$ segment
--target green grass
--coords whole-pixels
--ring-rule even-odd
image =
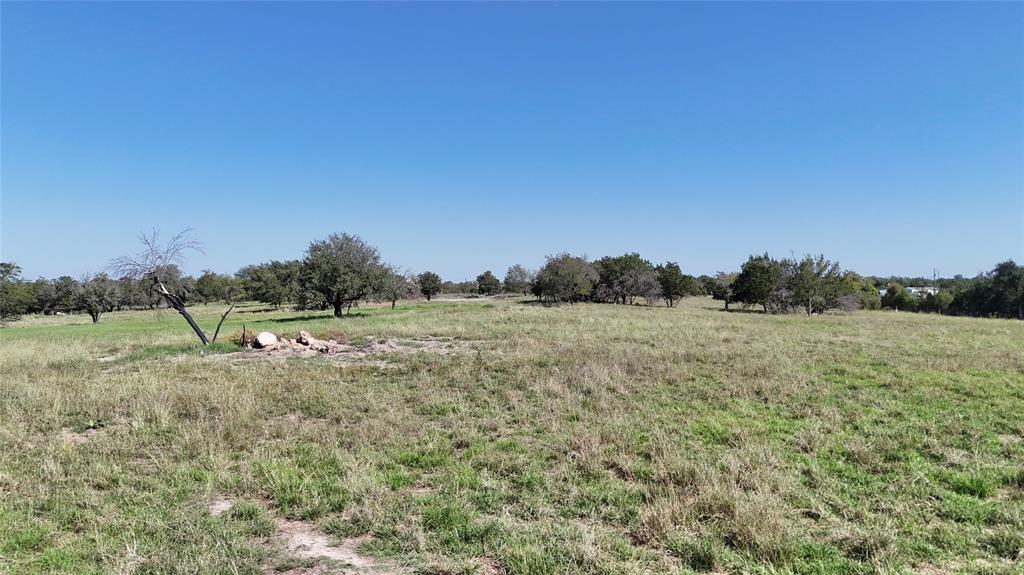
[[[202,350],[181,318],[169,312],[110,312],[94,325],[84,316],[32,317],[0,331],[0,573],[262,573],[296,566],[265,545],[278,517],[312,522],[333,538],[365,537],[358,549],[422,573],[469,573],[486,564],[510,574],[727,572],[777,574],[872,573],[1022,573],[1024,547],[1024,322],[881,312],[813,317],[725,313],[701,297],[674,309],[599,305],[545,307],[512,301],[436,302],[359,309],[349,318],[244,305],[228,318],[217,346]],[[322,359],[229,363],[215,357],[229,351],[243,326],[293,336],[301,329],[326,338],[454,336],[471,347],[448,355],[416,354],[390,357],[387,364],[339,365]],[[222,306],[195,307],[199,324],[213,328]],[[230,510],[214,518],[206,508],[214,496],[234,500]]]

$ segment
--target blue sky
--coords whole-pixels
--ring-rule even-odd
[[[1008,257],[1024,261],[1024,3],[605,3],[353,4],[331,3],[2,3],[2,142],[2,258],[20,263],[28,276],[70,274],[101,269],[111,257],[133,250],[139,230],[195,228],[208,249],[191,257],[186,269],[232,272],[247,263],[300,257],[309,241],[339,230],[358,234],[379,247],[385,260],[419,271],[430,269],[455,280],[521,263],[535,268],[547,254],[568,251],[596,257],[636,250],[654,261],[676,260],[691,274],[736,269],[749,253],[822,253],[863,274],[972,275]]]

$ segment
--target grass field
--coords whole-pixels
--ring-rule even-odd
[[[170,311],[109,313],[93,326],[86,316],[29,318],[0,333],[0,573],[479,573],[483,574],[660,573],[1024,573],[1024,322],[883,312],[807,317],[724,312],[710,299],[691,298],[675,309],[600,305],[545,307],[512,301],[436,302],[359,310],[350,318],[243,306],[226,324],[227,335],[236,337],[242,326],[293,335],[301,329],[325,337],[452,337],[469,343],[451,354],[407,353],[376,362],[339,364],[322,358],[233,362],[217,356],[234,348],[225,342],[202,354],[182,319]],[[297,528],[353,553],[350,561],[290,553],[279,530]],[[212,328],[222,307],[195,308],[200,324]]]

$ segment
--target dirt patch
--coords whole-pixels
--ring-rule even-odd
[[[105,433],[105,429],[101,428],[92,428],[79,432],[75,432],[69,429],[62,430],[61,437],[64,442],[76,445],[84,445],[100,437]]]
[[[360,554],[356,549],[363,543],[368,540],[370,536],[365,536],[336,541],[320,531],[314,523],[279,518],[275,519],[276,531],[268,540],[264,540],[265,546],[287,557],[299,560],[305,560],[306,565],[292,568],[283,573],[294,575],[319,575],[323,574],[346,575],[406,575],[408,571],[391,562],[380,560]],[[222,496],[215,496],[208,501],[207,509],[210,514],[216,517],[222,516],[232,508],[235,500]],[[268,566],[267,572],[278,574],[282,573]]]
[[[935,565],[927,564],[918,566],[912,571],[916,575],[948,575],[966,570],[981,572],[1003,572],[1003,569],[1009,570],[1015,566],[1015,561],[1006,559],[993,561],[980,558],[970,561],[952,561],[942,565]]]
[[[410,487],[410,491],[413,496],[421,497],[430,495],[435,493],[435,489],[430,486],[418,482]]]
[[[303,331],[297,339],[280,338],[275,344],[262,348],[240,352],[214,355],[215,359],[232,362],[240,362],[264,359],[279,359],[311,357],[322,357],[341,363],[353,363],[370,360],[377,356],[394,354],[430,353],[444,355],[469,347],[469,342],[455,340],[451,338],[429,337],[411,339],[399,338],[369,338],[361,343],[342,343],[335,340],[319,340],[310,337]]]
[[[912,572],[918,575],[947,575],[952,572],[951,569],[955,569],[957,565],[953,564],[948,567],[943,567],[932,565],[925,565],[919,566]]]
[[[215,497],[207,504],[207,509],[210,514],[216,517],[219,517],[229,510],[230,510],[233,505],[233,501],[224,497]]]
[[[499,563],[494,559],[487,557],[478,557],[473,562],[476,568],[477,575],[499,575],[505,572],[504,571]]]
[[[1007,445],[1013,444],[1023,441],[1024,437],[1016,435],[1008,434],[999,434],[998,438],[1002,444]]]
[[[362,556],[357,553],[355,548],[366,539],[350,539],[336,545],[313,525],[304,521],[279,520],[277,524],[279,530],[273,539],[285,554],[294,557],[308,559],[328,559],[364,569],[373,567],[377,564],[373,559]]]
[[[308,522],[278,519],[277,523],[278,531],[272,539],[273,545],[284,554],[295,558],[322,561],[327,560],[327,565],[316,565],[310,568],[326,568],[332,561],[346,567],[341,573],[359,573],[367,575],[400,575],[407,572],[396,565],[362,555],[357,551],[358,546],[369,539],[365,536],[347,539],[336,544],[312,524]],[[303,571],[303,573],[315,573],[318,571]],[[332,572],[325,569],[323,573]]]
[[[276,575],[330,575],[331,571],[324,565],[315,565],[310,567],[298,567],[286,570],[287,571],[279,571],[272,567],[267,567],[264,571],[269,574]]]

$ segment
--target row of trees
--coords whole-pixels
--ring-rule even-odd
[[[636,253],[605,257],[590,263],[585,257],[564,253],[548,257],[543,267],[535,274],[531,283],[531,292],[543,301],[572,303],[584,301],[625,304],[665,302],[670,308],[685,296],[704,294],[703,283],[696,277],[684,274],[677,262],[668,262],[656,266]]]
[[[878,291],[867,282],[852,272],[842,270],[837,262],[828,260],[822,255],[805,257],[799,260],[790,258],[774,259],[767,254],[750,257],[743,265],[740,272],[731,278],[720,277],[711,294],[717,299],[724,300],[727,308],[730,303],[738,303],[748,306],[760,306],[767,313],[783,313],[799,310],[808,315],[824,312],[831,309],[841,309],[878,308]]]
[[[205,270],[197,279],[182,274],[179,265],[182,251],[199,248],[198,242],[180,234],[161,247],[155,234],[141,237],[146,249],[137,256],[117,258],[110,267],[111,274],[86,275],[78,279],[65,276],[51,280],[25,280],[14,263],[0,263],[0,313],[9,320],[26,313],[88,313],[96,322],[105,311],[170,305],[188,319],[185,304],[253,300],[279,307],[289,304],[301,309],[333,309],[335,316],[342,316],[360,301],[373,300],[394,303],[401,299],[432,298],[441,292],[535,294],[541,301],[573,303],[583,301],[623,304],[664,302],[670,308],[686,296],[708,294],[730,306],[759,307],[770,314],[797,311],[810,315],[833,309],[886,308],[966,315],[1024,317],[1024,269],[1011,261],[1000,263],[993,271],[972,280],[956,278],[953,291],[946,289],[919,297],[911,295],[901,283],[891,281],[880,298],[878,278],[863,278],[820,255],[776,260],[767,254],[750,256],[738,273],[695,277],[684,273],[676,261],[655,265],[635,252],[593,260],[564,253],[549,257],[536,273],[520,265],[510,266],[501,280],[490,269],[468,282],[443,281],[438,274],[428,271],[415,275],[383,262],[377,249],[356,236],[338,233],[310,244],[302,260],[274,261],[244,267],[232,276]]]
[[[951,312],[960,315],[989,316],[1024,319],[1024,266],[1018,265],[1013,260],[1007,260],[996,265],[994,269],[976,279],[973,283],[954,294],[949,308]]]
[[[155,307],[158,302],[139,284],[130,280],[114,280],[103,274],[87,274],[78,279],[64,276],[51,280],[41,278],[29,281],[21,277],[21,267],[9,262],[0,263],[0,313],[7,322],[22,315],[32,313],[57,314],[79,312],[88,313],[95,323],[103,312],[118,309]]]
[[[767,255],[753,256],[744,264],[740,273],[695,277],[684,273],[675,261],[655,266],[635,252],[619,256],[605,257],[592,262],[583,257],[561,254],[550,257],[536,275],[533,291],[542,301],[567,302],[589,301],[624,304],[665,302],[670,307],[686,296],[709,294],[725,302],[726,309],[732,302],[747,306],[760,306],[768,313],[783,313],[798,309],[807,314],[821,313],[829,309],[869,307],[872,294],[877,301],[878,292],[855,274],[842,271],[837,263],[820,256],[808,256],[800,260],[774,260]]]

